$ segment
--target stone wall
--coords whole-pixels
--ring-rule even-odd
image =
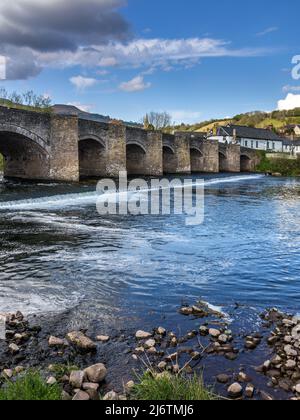
[[[190,174],[191,172],[190,146],[190,135],[186,133],[175,133],[175,137],[174,144],[177,162],[177,168],[176,173],[179,174]]]
[[[53,179],[61,181],[79,181],[79,164],[78,141],[78,117],[69,116],[51,115],[51,141],[50,164],[50,179]]]
[[[219,171],[219,145],[217,141],[203,140],[202,144],[201,145],[201,149],[203,157],[203,172],[208,173],[218,173]]]
[[[240,172],[241,166],[241,159],[240,146],[235,144],[226,144],[228,145],[219,144],[219,171],[222,172],[229,172],[236,173]]]

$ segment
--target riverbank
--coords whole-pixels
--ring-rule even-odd
[[[88,331],[61,331],[59,336],[53,334],[58,332],[54,320],[31,317],[27,319],[20,313],[2,316],[2,327],[5,318],[5,335],[0,342],[0,363],[2,391],[6,389],[8,383],[19,382],[29,372],[38,371],[48,386],[58,386],[61,398],[66,399],[82,400],[103,398],[112,400],[136,398],[142,399],[142,391],[146,397],[152,394],[153,382],[158,381],[163,391],[170,392],[175,380],[185,384],[182,389],[188,389],[196,380],[199,387],[194,395],[203,395],[203,399],[212,399],[217,398],[267,400],[280,399],[300,399],[300,319],[274,309],[268,310],[261,315],[261,325],[254,331],[247,333],[230,330],[230,322],[224,314],[211,308],[203,302],[199,302],[194,305],[179,308],[179,313],[194,325],[196,319],[199,326],[183,334],[175,333],[157,325],[152,331],[139,330],[134,333],[121,336],[96,335],[91,336]],[[126,363],[127,376],[119,368],[125,362],[124,353],[130,357],[130,363]],[[113,364],[111,357],[112,352],[115,354]],[[187,396],[182,394],[182,399]]]
[[[260,153],[261,160],[260,164],[256,168],[257,171],[263,173],[268,173],[273,174],[277,176],[296,177],[300,176],[300,156],[295,159],[290,159],[290,156],[284,157],[268,157],[266,153]]]

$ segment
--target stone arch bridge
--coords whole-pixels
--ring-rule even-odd
[[[189,174],[195,172],[252,172],[259,160],[256,152],[250,149],[241,149],[239,145],[222,145],[217,142],[203,139],[199,133],[188,133],[178,132],[173,135],[169,135],[127,126],[120,124],[101,123],[93,121],[80,119],[76,116],[64,116],[53,113],[42,113],[0,107],[0,153],[4,156],[5,162],[4,176],[8,177],[30,179],[68,181],[77,181],[82,177],[118,177],[120,171],[127,171],[129,175],[158,176],[165,174]]]

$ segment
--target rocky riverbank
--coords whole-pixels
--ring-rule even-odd
[[[178,309],[181,316],[198,324],[197,329],[192,329],[183,334],[168,330],[162,326],[157,326],[150,331],[141,329],[127,336],[109,336],[99,331],[98,335],[91,336],[86,330],[66,331],[59,334],[38,323],[38,319],[26,320],[22,313],[6,314],[1,315],[0,340],[0,366],[2,387],[8,379],[12,381],[30,368],[40,369],[48,385],[60,384],[63,399],[80,400],[99,399],[99,395],[110,400],[130,398],[130,391],[137,379],[135,371],[141,373],[147,370],[158,377],[162,375],[182,375],[188,378],[195,374],[203,374],[205,380],[221,397],[233,399],[261,399],[265,400],[282,399],[300,399],[300,319],[272,308],[261,315],[261,324],[258,330],[247,334],[231,330],[229,321],[223,314],[198,301],[194,306],[185,306]],[[112,352],[117,366],[126,363],[127,375],[122,375],[111,363],[110,359]],[[125,353],[130,363],[124,361]]]

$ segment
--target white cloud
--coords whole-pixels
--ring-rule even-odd
[[[271,33],[276,32],[280,29],[277,27],[269,27],[264,30],[256,34],[258,37],[262,37]]]
[[[168,111],[168,112],[171,116],[175,124],[182,124],[180,123],[193,124],[199,122],[201,118],[202,114],[201,112],[185,110],[170,110],[172,111]]]
[[[124,82],[119,85],[119,89],[126,92],[135,92],[142,91],[151,87],[151,83],[146,83],[143,76],[138,76],[127,82]]]
[[[300,85],[297,86],[287,85],[283,87],[283,92],[300,92]]]
[[[281,100],[278,101],[278,110],[292,110],[296,108],[300,107],[300,95],[296,95],[291,93],[288,93],[285,99]]]
[[[252,48],[236,49],[230,47],[230,43],[222,40],[207,38],[167,39],[156,39],[137,39],[128,43],[116,42],[112,42],[108,44],[96,45],[91,45],[90,48],[80,48],[75,51],[67,51],[41,52],[36,56],[36,60],[44,66],[62,67],[74,66],[99,67],[111,67],[120,66],[133,68],[148,67],[167,69],[172,65],[181,65],[184,67],[197,64],[201,58],[208,57],[252,57],[266,54],[271,52],[260,48],[250,49]]]
[[[93,86],[98,83],[98,81],[97,79],[84,77],[79,75],[80,76],[72,77],[71,76],[70,81],[77,89],[82,90]]]

